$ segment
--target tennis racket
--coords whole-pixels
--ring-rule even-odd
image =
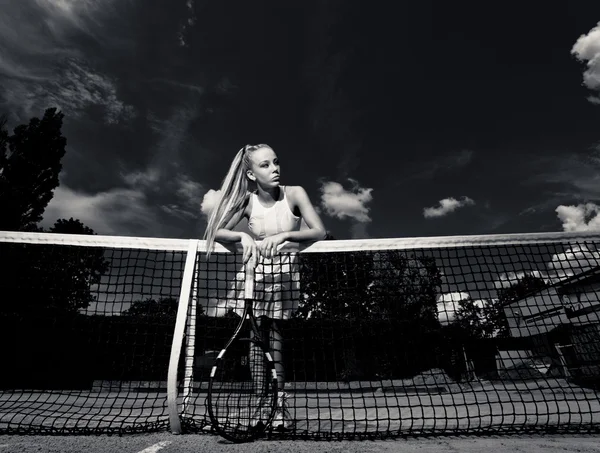
[[[210,375],[207,403],[209,416],[216,432],[226,439],[237,443],[251,441],[260,436],[271,423],[277,407],[277,377],[272,357],[258,328],[253,311],[254,276],[254,257],[251,257],[245,268],[245,304],[242,317],[233,335],[216,359]]]

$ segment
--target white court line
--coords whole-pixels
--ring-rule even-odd
[[[162,441],[164,442],[160,442],[142,450],[137,453],[155,453],[172,443],[171,441]]]

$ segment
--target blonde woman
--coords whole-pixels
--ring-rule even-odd
[[[306,192],[301,186],[283,186],[280,182],[280,163],[274,150],[266,144],[246,145],[235,156],[221,187],[221,197],[210,216],[205,236],[209,255],[215,241],[227,243],[241,242],[244,265],[253,256],[257,258],[254,311],[261,327],[268,332],[280,389],[278,409],[273,421],[273,428],[290,428],[291,422],[286,407],[285,380],[282,356],[282,339],[277,320],[288,319],[298,307],[299,297],[299,282],[296,255],[277,255],[277,247],[286,241],[295,242],[325,240],[326,230]],[[243,218],[247,218],[250,234],[233,230]],[[301,230],[301,219],[309,228]],[[249,182],[255,186],[255,190],[249,192]],[[259,246],[254,240],[260,240]]]

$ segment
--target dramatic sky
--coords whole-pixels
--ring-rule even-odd
[[[206,215],[234,154],[246,143],[269,143],[281,158],[283,184],[304,186],[336,239],[590,230],[600,226],[600,1],[551,2],[535,0],[494,2],[468,1],[373,2],[342,0],[268,1],[216,0],[4,0],[0,15],[0,111],[8,114],[10,128],[42,115],[47,107],[58,107],[65,115],[63,131],[68,143],[59,185],[45,215],[45,226],[62,217],[77,217],[100,234],[184,238],[203,237]]]

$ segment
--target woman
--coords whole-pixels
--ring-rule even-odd
[[[282,337],[276,321],[289,318],[298,307],[299,297],[297,261],[295,255],[277,255],[277,247],[286,241],[295,242],[325,240],[326,230],[306,192],[301,186],[281,186],[280,181],[280,165],[276,153],[269,145],[260,144],[254,146],[246,145],[235,156],[221,187],[221,197],[210,216],[205,236],[209,255],[215,241],[229,243],[241,241],[244,265],[252,257],[263,259],[257,259],[254,312],[261,326],[268,331],[280,389],[278,409],[272,424],[277,428],[289,428],[291,423],[286,408],[286,395],[283,391],[285,383],[282,356]],[[249,234],[232,230],[245,217],[248,221]],[[248,192],[248,180],[256,185],[256,191]],[[301,230],[301,219],[309,228]],[[261,240],[260,245],[256,244],[255,240]]]

